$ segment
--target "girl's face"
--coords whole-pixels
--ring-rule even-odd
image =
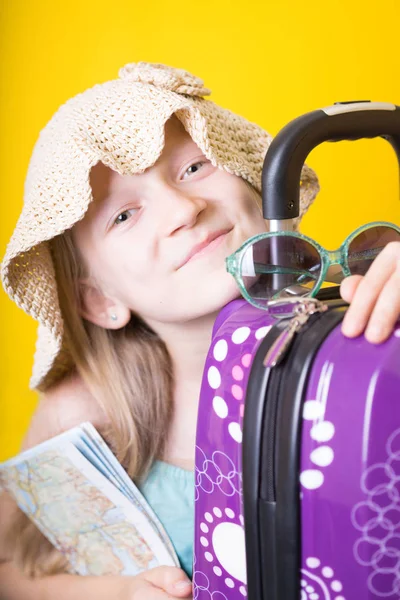
[[[254,190],[240,178],[212,166],[186,132],[177,118],[173,117],[166,124],[165,148],[157,162],[142,174],[123,176],[99,163],[90,171],[93,199],[84,218],[73,227],[73,238],[90,272],[90,281],[95,282],[109,305],[115,301],[138,314],[149,324],[183,322],[216,312],[239,294],[235,281],[225,270],[225,258],[235,250],[249,237],[267,229]]]

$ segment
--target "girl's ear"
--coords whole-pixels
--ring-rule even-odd
[[[106,329],[119,329],[125,326],[131,320],[131,313],[130,309],[114,298],[105,295],[98,287],[88,280],[79,280],[79,287],[80,305],[79,309],[80,315],[85,319],[97,325]]]

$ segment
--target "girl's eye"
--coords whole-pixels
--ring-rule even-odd
[[[118,225],[128,220],[132,215],[131,213],[135,212],[139,209],[128,209],[126,210],[125,210],[121,213],[118,216],[115,220],[113,224],[116,225]]]
[[[206,161],[200,161],[196,163],[195,163],[188,168],[185,172],[182,178],[185,179],[187,179],[187,177],[194,174],[198,171],[204,166],[205,162]]]

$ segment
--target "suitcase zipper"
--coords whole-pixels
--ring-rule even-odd
[[[290,347],[295,335],[308,321],[310,316],[318,312],[324,312],[328,309],[328,305],[323,303],[315,298],[295,298],[291,299],[280,299],[269,302],[269,313],[277,318],[282,318],[281,314],[287,319],[288,308],[291,316],[286,327],[280,334],[271,346],[264,358],[263,363],[264,366],[270,368],[277,366],[286,354]]]

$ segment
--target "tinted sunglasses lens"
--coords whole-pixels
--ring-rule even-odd
[[[321,272],[321,259],[317,250],[305,240],[290,236],[272,236],[261,239],[248,247],[242,258],[241,267],[242,279],[247,292],[258,306],[265,307],[269,299],[280,292],[284,295],[308,295],[315,286]]]
[[[351,274],[357,274],[364,275],[368,270],[371,264],[376,257],[387,244],[392,241],[400,241],[400,234],[394,229],[387,226],[374,226],[362,232],[355,237],[350,244],[348,250],[348,264]]]

